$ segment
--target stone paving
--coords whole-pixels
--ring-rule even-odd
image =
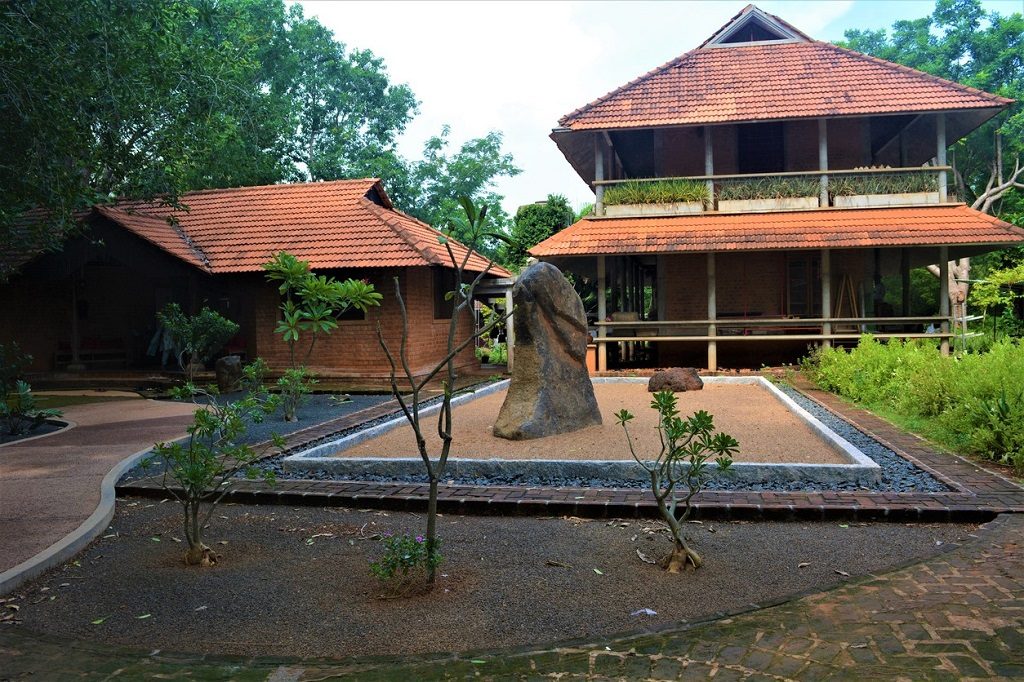
[[[0,680],[99,679],[176,679],[289,681],[343,679],[382,680],[485,679],[630,680],[876,680],[1008,680],[1024,678],[1024,515],[1004,515],[980,530],[976,539],[944,554],[884,575],[866,577],[840,588],[715,621],[603,641],[566,644],[545,649],[471,652],[462,655],[341,661],[215,658],[118,649],[35,636],[17,627],[0,627]]]

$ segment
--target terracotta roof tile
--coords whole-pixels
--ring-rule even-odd
[[[1013,101],[821,41],[769,43],[695,49],[560,119],[560,126],[575,130],[706,124],[810,117],[994,108],[1003,107]]]
[[[274,253],[284,250],[310,263],[313,268],[360,268],[451,265],[445,248],[438,242],[439,231],[391,208],[390,201],[376,178],[327,182],[287,184],[191,192],[179,197],[186,210],[151,203],[129,202],[97,209],[101,214],[185,261],[214,273],[258,272]],[[481,271],[488,261],[474,252],[467,263],[468,270]],[[453,250],[458,258],[466,254],[466,247],[452,240]],[[509,276],[508,271],[493,265],[494,276]],[[369,197],[378,197],[383,207]]]
[[[1024,230],[960,204],[924,207],[872,209],[846,209],[771,213],[639,218],[593,218],[583,219],[530,249],[531,254],[540,258],[579,255],[838,248],[854,248],[895,246],[1024,244]]]

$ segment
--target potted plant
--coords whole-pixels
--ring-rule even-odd
[[[830,177],[829,190],[833,197],[832,203],[836,207],[876,207],[940,203],[936,177],[935,173],[915,172],[904,172],[900,173],[879,173],[867,175],[844,175]]]
[[[673,180],[644,181],[632,180],[606,187],[603,200],[605,216],[685,215],[699,214],[703,211],[708,198],[707,184],[702,181],[682,179]]]
[[[799,176],[785,177],[765,177],[719,181],[718,186],[718,212],[733,212],[737,213],[788,210],[811,209],[819,207],[820,182],[816,177]]]

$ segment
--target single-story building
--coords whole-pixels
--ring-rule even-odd
[[[156,312],[169,302],[177,302],[189,313],[206,305],[238,323],[242,329],[225,350],[250,358],[261,357],[274,369],[288,366],[288,347],[275,332],[280,302],[277,287],[266,280],[261,266],[282,249],[309,263],[317,274],[368,280],[384,296],[381,306],[366,313],[348,311],[333,334],[319,341],[309,367],[320,375],[378,381],[388,377],[389,366],[375,334],[379,322],[387,341],[397,350],[401,334],[401,318],[392,280],[397,276],[409,311],[409,361],[415,373],[422,373],[443,357],[452,307],[444,295],[454,287],[454,268],[437,230],[395,209],[378,178],[195,191],[180,197],[184,210],[154,203],[127,202],[95,207],[83,216],[84,232],[68,240],[60,252],[38,254],[25,260],[7,282],[0,284],[0,342],[16,341],[34,357],[33,371],[59,371],[75,365],[96,369],[159,367],[160,359],[151,352],[157,328]],[[471,253],[466,270],[477,274],[489,266],[486,257]],[[458,357],[460,368],[476,364],[472,345]],[[510,273],[493,265],[486,281],[490,286]],[[472,310],[464,318],[460,332],[463,338],[474,330]],[[451,239],[454,254],[461,259],[467,248]]]

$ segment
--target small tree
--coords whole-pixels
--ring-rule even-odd
[[[466,267],[475,245],[486,238],[501,238],[487,231],[487,207],[476,208],[468,198],[461,196],[459,200],[466,217],[450,230],[466,236],[465,253],[457,257],[447,236],[439,234],[438,241],[445,247],[455,273],[456,289],[446,295],[453,304],[444,357],[419,379],[414,376],[408,359],[409,319],[398,277],[394,278],[394,288],[402,319],[401,343],[397,358],[385,339],[379,321],[377,327],[378,340],[389,361],[391,389],[414,433],[417,448],[424,465],[429,483],[429,490],[424,565],[427,572],[427,588],[431,589],[435,582],[436,568],[440,561],[438,540],[436,530],[438,485],[445,471],[453,439],[453,419],[451,403],[455,393],[454,386],[457,377],[455,363],[458,354],[506,320],[512,311],[499,315],[463,340],[458,338],[459,322],[472,308],[476,288],[493,266],[493,259],[469,282],[465,284]],[[442,371],[442,402],[438,413],[436,429],[442,443],[436,459],[432,459],[425,439],[421,403],[423,390]],[[412,393],[403,394],[398,384],[399,364]]]
[[[168,303],[157,315],[158,320],[167,330],[175,347],[178,363],[186,375],[187,383],[194,380],[195,366],[205,362],[239,331],[239,325],[207,307],[203,307],[199,313],[191,316],[184,313],[178,303]]]
[[[277,383],[282,393],[285,421],[295,421],[302,396],[310,391],[315,382],[305,366],[308,362],[318,339],[333,332],[338,326],[338,319],[352,307],[365,313],[371,306],[379,306],[382,296],[367,281],[351,279],[340,281],[334,278],[312,274],[309,262],[298,259],[293,255],[281,250],[270,262],[263,265],[267,280],[279,283],[281,319],[275,330],[288,343],[291,367]],[[308,344],[300,362],[299,345],[307,340]]]
[[[519,208],[515,216],[509,242],[506,248],[505,261],[510,265],[518,268],[524,266],[529,256],[528,250],[532,247],[572,224],[575,217],[575,213],[563,195],[548,195],[546,201],[526,205]]]
[[[643,461],[637,454],[629,434],[628,423],[635,417],[625,408],[616,413],[617,423],[623,427],[631,455],[648,472],[659,513],[671,532],[674,548],[661,562],[662,567],[675,574],[688,565],[695,569],[701,567],[702,559],[686,542],[682,527],[692,512],[691,501],[701,490],[709,477],[709,461],[713,456],[720,469],[728,469],[732,463],[731,454],[738,452],[738,441],[724,433],[714,433],[713,417],[707,411],[699,411],[686,419],[680,418],[675,394],[667,389],[654,394],[651,407],[658,412],[658,430],[662,448],[654,461]],[[686,492],[680,501],[677,491],[679,486],[685,486]],[[683,506],[682,514],[677,517],[677,506],[681,500]]]
[[[184,518],[184,531],[188,546],[183,558],[186,565],[210,566],[216,563],[216,555],[203,541],[204,531],[216,507],[228,490],[229,477],[244,467],[249,477],[259,475],[270,483],[274,481],[273,470],[259,472],[251,465],[266,453],[257,451],[243,441],[249,422],[258,423],[278,406],[276,397],[258,397],[251,394],[236,402],[219,402],[215,389],[201,389],[191,384],[174,390],[177,399],[191,399],[202,404],[194,413],[194,422],[188,429],[188,438],[183,442],[159,443],[154,446],[152,455],[143,461],[143,467],[148,468],[157,463],[163,464],[163,487],[182,507]],[[284,448],[284,441],[276,434],[272,436],[273,446]]]

